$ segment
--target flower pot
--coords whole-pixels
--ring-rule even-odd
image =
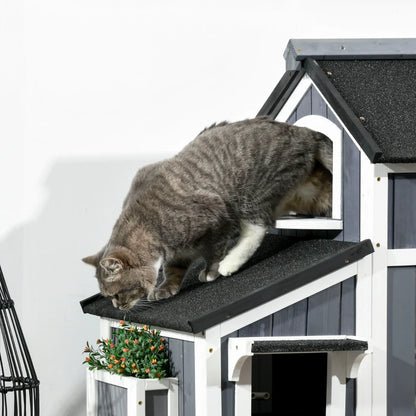
[[[115,375],[103,370],[87,370],[87,416],[107,416],[111,415],[122,416],[178,416],[178,380],[174,378],[150,379],[141,379],[133,377]]]

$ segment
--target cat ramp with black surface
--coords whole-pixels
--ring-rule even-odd
[[[288,69],[258,114],[321,131],[333,141],[333,209],[331,218],[300,218],[296,216],[279,219],[253,258],[237,274],[202,285],[197,278],[201,265],[196,263],[185,278],[180,292],[174,297],[126,312],[115,309],[109,300],[98,294],[81,302],[84,312],[100,316],[101,337],[110,337],[119,320],[126,319],[138,324],[149,324],[161,330],[168,343],[173,375],[178,379],[178,416],[319,415],[415,415],[416,215],[416,104],[416,39],[355,39],[313,40],[290,40],[284,53]],[[98,416],[126,414],[120,405],[104,399]],[[99,394],[106,397],[117,397],[118,388],[101,382]],[[168,414],[168,410],[158,406],[157,416]]]

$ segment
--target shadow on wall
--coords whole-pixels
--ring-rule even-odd
[[[47,196],[40,214],[28,223],[19,226],[0,242],[0,261],[11,291],[11,296],[15,299],[18,313],[36,370],[41,383],[41,412],[43,416],[80,416],[85,414],[85,368],[81,364],[83,357],[81,353],[87,340],[93,342],[98,336],[98,323],[96,318],[83,314],[79,305],[79,301],[99,291],[94,277],[94,270],[81,262],[81,258],[98,251],[107,241],[136,171],[144,165],[167,158],[166,153],[122,160],[64,160],[56,162],[52,167],[46,181]]]

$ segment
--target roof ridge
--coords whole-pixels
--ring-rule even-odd
[[[286,70],[293,70],[299,69],[301,65],[301,61],[309,57],[319,60],[371,59],[416,59],[416,38],[375,38],[341,39],[290,39],[285,50],[284,55],[286,62]]]

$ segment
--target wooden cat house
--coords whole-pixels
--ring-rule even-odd
[[[177,379],[177,395],[172,405],[168,386],[158,397],[145,395],[127,411],[127,395],[121,395],[117,404],[102,398],[117,397],[118,387],[102,381],[94,397],[107,405],[89,412],[100,416],[119,415],[239,416],[298,415],[376,416],[415,415],[416,214],[416,39],[349,39],[343,40],[290,40],[284,54],[288,68],[259,113],[280,121],[306,126],[324,133],[333,141],[334,162],[332,218],[283,218],[278,220],[253,258],[236,275],[203,284],[196,279],[201,266],[197,262],[188,273],[179,294],[167,300],[152,303],[150,307],[121,311],[113,308],[109,300],[98,294],[81,302],[84,312],[100,316],[101,337],[110,337],[120,318],[159,328],[168,341],[173,376]],[[152,399],[152,405],[142,405]]]

